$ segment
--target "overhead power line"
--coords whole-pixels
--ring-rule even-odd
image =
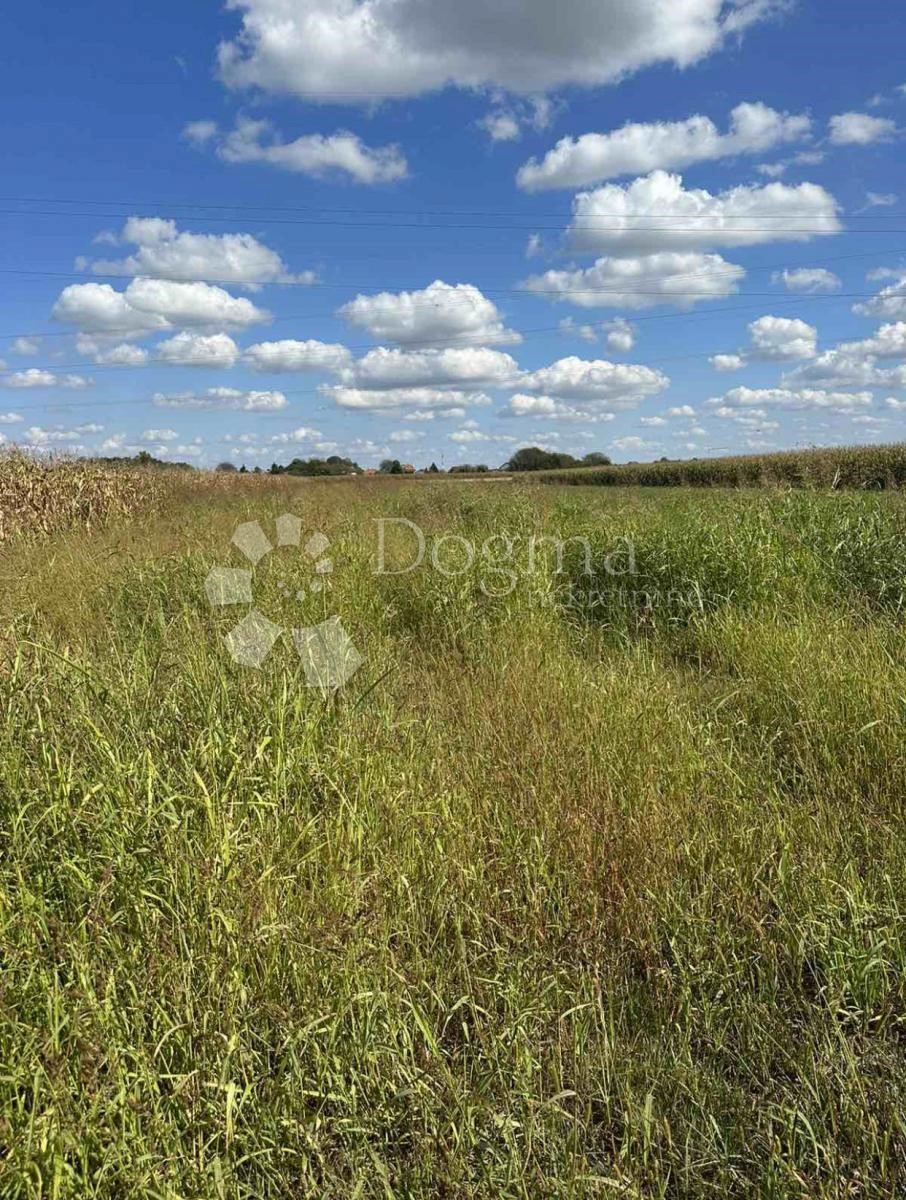
[[[567,219],[573,215],[571,210],[534,212],[486,209],[475,210],[438,208],[417,209],[396,207],[384,208],[343,207],[323,205],[291,206],[210,203],[196,201],[148,200],[93,200],[81,198],[0,196],[0,203],[21,204],[47,204],[90,205],[106,207],[133,208],[186,209],[212,211],[252,213],[331,213],[365,215],[433,216],[468,217],[521,217],[546,216]],[[740,220],[755,218],[780,220],[813,218],[814,213],[766,213],[756,207],[746,214],[730,215],[725,219]],[[905,214],[899,212],[887,213],[861,213],[845,214],[846,220],[901,220]],[[675,218],[676,213],[638,212],[613,212],[614,217],[638,218],[642,217]],[[100,217],[115,216],[101,212],[92,215]],[[688,214],[695,219],[699,219],[698,214]],[[701,214],[702,220],[711,214]]]
[[[649,226],[603,225],[581,222],[582,231],[621,233],[632,232],[706,233],[795,234],[837,236],[858,236],[872,234],[906,233],[906,228],[886,229],[860,229],[830,228],[826,225],[762,226],[736,226],[730,231],[723,224],[687,226]],[[541,225],[537,223],[526,225],[464,223],[425,221],[365,222],[334,219],[321,220],[257,217],[256,223],[269,225],[379,229],[442,229],[457,230],[480,229],[526,233],[561,230],[561,225]],[[34,209],[0,209],[1,215],[49,217],[98,220],[99,214],[94,212],[62,212]],[[660,216],[644,213],[630,218],[627,214],[613,213],[613,219],[644,220],[680,220],[697,219],[691,214],[667,214]],[[222,216],[203,216],[182,215],[182,221],[219,222],[233,222],[233,218]],[[136,213],[104,213],[105,219],[126,221]],[[802,220],[814,220],[815,213],[802,215]],[[796,220],[792,214],[781,214],[785,220]],[[752,219],[748,213],[737,219]],[[707,216],[713,221],[713,213]]]

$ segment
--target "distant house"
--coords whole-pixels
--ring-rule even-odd
[[[373,476],[378,474],[377,469],[373,468],[366,468],[363,473],[364,475],[369,476]]]
[[[415,468],[413,464],[405,463],[402,466],[402,472],[406,474],[415,474]]]

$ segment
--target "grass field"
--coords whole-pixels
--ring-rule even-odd
[[[162,475],[153,494],[39,538],[16,532],[0,551],[0,1197],[317,1198],[896,1197],[906,1190],[906,835],[902,814],[906,762],[906,501],[898,493],[657,490],[246,479],[170,483]],[[275,624],[311,624],[336,613],[365,659],[346,687],[330,695],[307,686],[298,655],[281,640],[258,671],[236,665],[222,643],[238,612],[209,607],[203,582],[212,567],[245,563],[229,542],[238,524],[257,520],[270,536],[284,511],[330,538],[329,586],[286,598],[286,579],[303,578],[294,549],[279,548],[255,569],[255,600]],[[425,564],[405,574],[375,574],[377,517],[404,517],[425,532]],[[387,527],[387,564],[409,565],[414,533],[401,523]]]

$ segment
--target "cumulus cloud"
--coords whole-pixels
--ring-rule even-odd
[[[479,0],[463,0],[453,6],[440,0],[312,0],[290,5],[283,0],[233,0],[232,6],[243,14],[240,34],[219,46],[220,77],[232,88],[254,87],[316,101],[334,101],[345,89],[351,101],[420,95],[452,84],[469,89],[496,86],[518,94],[543,93],[565,85],[599,86],[658,62],[687,67],[717,50],[726,41],[783,7],[777,0],[686,0],[665,5],[661,0],[637,0],[629,6],[622,0],[568,0],[554,7],[545,0],[529,0],[518,6],[500,10]]]
[[[197,410],[220,409],[246,411],[275,411],[287,407],[286,395],[278,391],[245,391],[224,387],[211,387],[202,392],[155,393],[152,398],[154,405],[165,408]]]
[[[258,343],[246,348],[243,357],[245,362],[257,371],[281,373],[304,371],[323,371],[336,372],[350,364],[352,357],[348,349],[340,344],[325,343],[314,339],[302,340],[285,339],[276,341]]]
[[[626,185],[609,184],[592,191],[581,192],[574,198],[572,222],[567,232],[569,245],[576,250],[632,256],[666,250],[685,251],[734,246],[749,246],[776,241],[799,241],[840,232],[837,201],[823,188],[810,182],[792,186],[777,182],[760,185],[742,185],[715,195],[704,189],[685,189],[681,176],[657,170]]]
[[[179,230],[175,221],[159,218],[129,217],[119,235],[112,238],[115,244],[124,243],[138,248],[123,259],[91,261],[90,268],[94,273],[132,275],[182,280],[213,280],[220,283],[233,283],[254,290],[263,284],[275,282],[313,282],[315,274],[292,275],[280,256],[249,233],[208,234]]]
[[[33,356],[38,354],[40,350],[40,344],[38,339],[29,337],[20,337],[15,338],[12,344],[12,349],[14,353],[23,356]]]
[[[754,356],[762,359],[787,360],[812,358],[816,355],[817,331],[814,327],[799,319],[766,315],[750,323],[749,330]]]
[[[872,337],[856,341],[843,342],[819,355],[810,363],[794,372],[790,378],[795,381],[818,382],[834,386],[889,387],[893,388],[906,386],[906,366],[887,368],[878,366],[878,360],[906,359],[906,321],[882,325]]]
[[[281,141],[269,121],[238,118],[235,128],[216,141],[216,153],[221,160],[235,164],[260,163],[316,178],[339,176],[367,185],[389,183],[404,179],[408,173],[407,161],[397,145],[369,148],[356,134],[343,130],[328,136],[321,134],[306,134],[289,142]]]
[[[0,377],[0,386],[13,389],[57,388],[82,389],[92,385],[94,381],[79,375],[73,374],[59,375],[45,369],[29,368],[29,369],[12,372]]]
[[[466,407],[490,405],[490,398],[484,393],[479,391],[471,392],[429,387],[398,387],[378,390],[332,385],[322,389],[340,408],[366,410],[377,414],[399,416],[402,409],[412,410],[405,419],[426,419],[435,413],[440,417],[456,417],[464,415]]]
[[[137,310],[130,305],[123,292],[118,292],[108,284],[86,283],[70,285],[64,288],[54,305],[51,315],[57,321],[77,327],[80,331],[91,334],[115,334],[119,336],[136,336],[169,328],[169,323],[163,315]]]
[[[772,273],[772,282],[777,283],[782,283],[786,290],[793,293],[806,294],[834,293],[842,288],[842,282],[836,274],[824,268],[796,268]]]
[[[887,272],[895,276],[895,282],[881,289],[877,294],[865,303],[859,303],[853,306],[853,312],[859,315],[872,316],[891,319],[906,318],[906,272]]]
[[[794,410],[822,410],[845,411],[871,406],[872,396],[867,390],[856,393],[835,392],[811,389],[768,388],[758,389],[738,387],[728,391],[722,399],[707,402],[715,408],[723,406],[730,409],[759,407],[763,409],[776,408]]]
[[[897,131],[895,122],[887,118],[881,118],[858,112],[848,112],[830,117],[829,134],[831,142],[836,145],[866,145],[891,139]]]
[[[510,355],[497,350],[470,347],[418,350],[414,351],[377,347],[342,371],[339,375],[344,386],[362,389],[383,389],[454,386],[468,387],[497,385],[521,376],[519,367]]]
[[[669,386],[669,379],[660,371],[641,365],[610,362],[606,360],[586,360],[571,356],[556,361],[548,366],[527,374],[520,383],[526,393],[534,392],[561,400],[580,402],[587,404],[603,404],[612,409],[631,409],[647,396],[658,393]]]
[[[221,287],[198,281],[186,282],[147,278],[136,278],[125,289],[124,298],[133,309],[162,317],[171,325],[212,325],[241,328],[269,321],[271,314],[255,305],[245,297],[235,297]]]
[[[21,423],[24,419],[22,415],[16,412],[10,411],[5,412],[0,412],[0,424],[12,424]]]
[[[700,115],[674,122],[629,123],[610,133],[589,133],[576,138],[565,137],[540,160],[531,159],[521,167],[517,175],[518,186],[529,191],[556,188],[576,188],[628,174],[639,175],[658,169],[678,169],[700,162],[763,152],[780,144],[802,139],[810,133],[810,119],[805,115],[793,115],[775,110],[760,102],[739,104],[731,112],[728,132],[722,133],[710,118]]]
[[[635,340],[635,329],[625,318],[617,318],[602,325],[602,330],[607,348],[613,352],[620,353],[626,353],[632,350]]]
[[[146,349],[125,342],[111,345],[105,340],[79,333],[76,340],[76,347],[79,354],[89,357],[97,364],[116,366],[137,367],[146,365],[150,357]]]
[[[745,364],[745,360],[741,355],[737,354],[718,353],[709,357],[709,362],[716,371],[723,373],[727,373],[736,371],[742,368]]]
[[[614,413],[584,406],[573,405],[548,395],[531,395],[523,393],[517,393],[511,397],[506,408],[500,411],[500,415],[506,417],[531,417],[544,420],[594,422],[614,420]]]
[[[183,331],[156,346],[156,354],[159,361],[173,365],[215,368],[228,368],[234,365],[240,354],[239,348],[232,338],[225,334],[203,335],[187,331]]]
[[[170,442],[178,439],[178,433],[170,429],[147,429],[141,435],[141,440],[145,442]]]
[[[510,344],[521,342],[521,336],[515,331],[506,328],[498,308],[475,286],[468,284],[451,285],[441,280],[436,280],[423,290],[394,293],[385,292],[374,295],[359,295],[338,311],[349,323],[366,330],[375,338],[406,344],[459,339],[481,345]]]
[[[52,310],[53,318],[63,323],[74,325],[83,333],[97,335],[115,334],[123,337],[138,336],[179,325],[189,325],[243,328],[270,320],[270,313],[243,297],[235,297],[221,287],[201,282],[185,282],[137,277],[120,293],[107,284],[90,283],[70,285],[62,291]]]
[[[634,257],[601,257],[589,268],[553,269],[527,279],[521,286],[537,295],[546,295],[556,301],[567,301],[579,307],[614,307],[636,309],[668,303],[680,308],[690,308],[701,301],[735,294],[745,274],[744,268],[728,262],[719,255],[665,251]]]

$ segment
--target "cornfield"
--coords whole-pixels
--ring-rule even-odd
[[[545,482],[581,485],[610,486],[644,486],[737,487],[782,486],[845,489],[898,489],[906,484],[906,442],[888,445],[825,448],[720,458],[634,463],[585,469],[539,473]]]

